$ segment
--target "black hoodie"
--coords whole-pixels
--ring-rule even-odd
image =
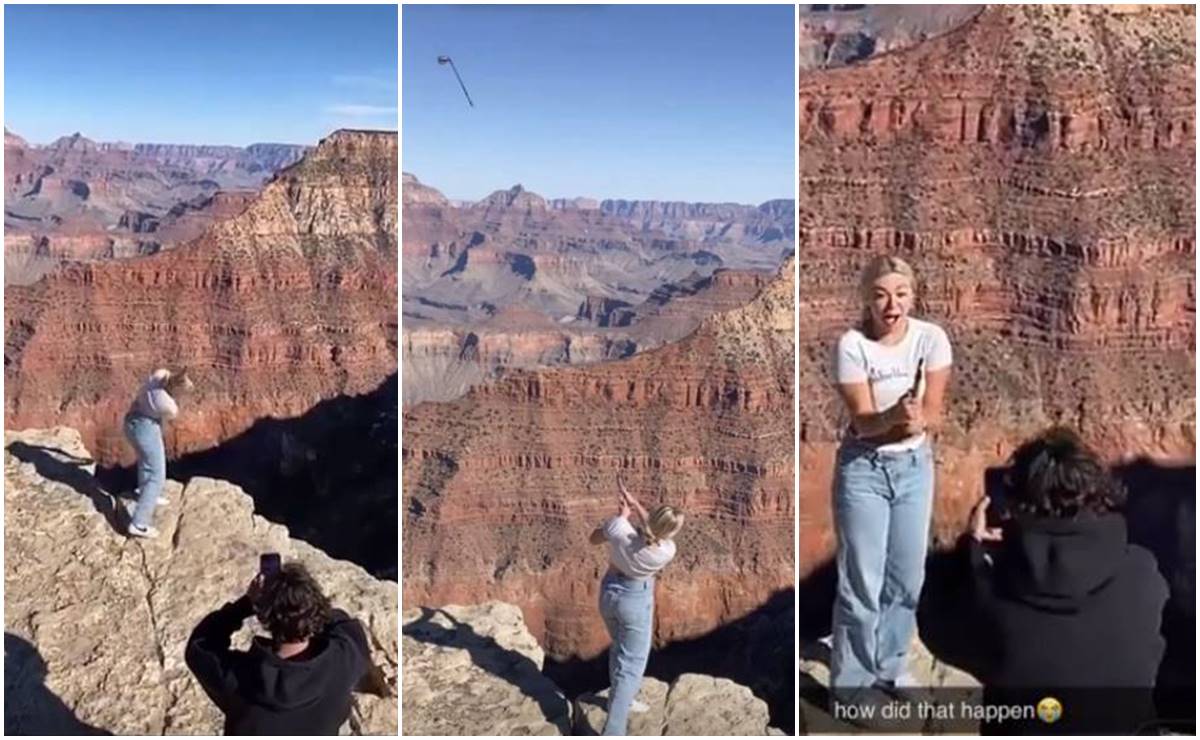
[[[1088,732],[1126,734],[1154,718],[1151,691],[1166,644],[1159,632],[1168,589],[1150,552],[1128,542],[1125,519],[1116,513],[1103,516],[1083,515],[1073,519],[1026,518],[1008,523],[990,564],[981,545],[970,539],[977,607],[992,651],[984,673],[985,701],[992,704],[1036,704],[1043,696],[1055,696],[1063,705],[1063,718],[1055,724],[1011,722],[1002,726],[985,727],[985,731],[1053,733]]]
[[[254,612],[249,599],[243,597],[204,617],[194,630],[186,647],[185,660],[207,694],[225,714],[225,735],[336,735],[350,713],[353,690],[367,670],[369,651],[365,633],[360,623],[341,610],[333,609],[331,621],[321,633],[313,637],[306,651],[289,659],[278,658],[268,641],[256,636],[248,652],[230,650],[230,638]]]

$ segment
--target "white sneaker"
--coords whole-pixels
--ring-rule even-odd
[[[929,692],[928,687],[924,686],[910,671],[905,670],[892,681],[882,683],[877,687],[885,692],[899,699],[910,701],[915,701],[919,700],[923,692]]]
[[[630,713],[639,714],[648,712],[650,706],[640,701],[635,699],[630,706]],[[607,707],[607,702],[605,706]]]
[[[129,536],[138,538],[153,539],[159,536],[158,530],[154,526],[140,527],[131,522],[128,527],[127,532]]]
[[[156,502],[156,506],[164,506],[169,505],[170,501],[165,495],[160,494]],[[140,490],[135,488],[133,492],[133,498],[132,496],[133,505],[136,506],[136,503],[140,497]]]

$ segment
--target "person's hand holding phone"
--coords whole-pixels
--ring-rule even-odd
[[[920,359],[917,365],[912,386],[901,398],[897,404],[895,416],[898,425],[903,427],[907,434],[914,435],[924,432],[926,428],[923,404],[920,395],[924,360]]]
[[[971,513],[971,535],[978,542],[998,542],[1003,540],[1002,529],[998,527],[988,527],[987,522],[987,511],[991,501],[990,497],[985,495],[976,504]]]
[[[246,596],[252,604],[257,605],[262,592],[264,577],[261,573],[257,573],[251,580],[246,590]]]
[[[246,592],[252,603],[256,603],[261,593],[267,579],[280,571],[282,563],[280,553],[265,553],[260,556],[260,564],[259,571],[252,580]]]

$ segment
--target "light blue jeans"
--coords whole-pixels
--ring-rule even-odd
[[[142,529],[151,525],[154,511],[166,479],[166,465],[165,450],[160,421],[142,415],[130,413],[126,415],[124,422],[124,430],[126,437],[137,453],[138,500],[132,518],[132,523]]]
[[[600,612],[612,641],[609,651],[610,690],[607,717],[602,735],[626,735],[629,710],[640,689],[652,642],[654,579],[636,580],[611,572],[602,580],[599,605]]]
[[[916,628],[916,612],[924,578],[934,487],[933,454],[929,441],[912,450],[882,453],[856,440],[847,440],[838,451],[833,503],[838,544],[837,551],[838,584],[833,616],[832,686],[840,697],[851,697],[860,689],[895,680],[904,672],[909,644]]]

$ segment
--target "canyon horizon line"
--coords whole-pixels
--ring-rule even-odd
[[[169,141],[157,139],[136,140],[123,137],[114,138],[90,136],[79,130],[57,136],[48,141],[38,142],[32,141],[21,134],[20,127],[6,125],[4,125],[4,135],[20,140],[23,144],[32,148],[45,149],[68,147],[78,144],[85,147],[94,145],[99,151],[128,152],[150,155],[173,150],[180,152],[209,153],[234,150],[245,150],[257,147],[291,147],[308,149],[314,147],[315,143],[299,143],[292,141],[264,139],[242,144],[221,143],[208,140],[202,142],[192,141]],[[330,130],[322,139],[338,131],[366,133],[396,134],[396,128],[378,127],[355,127],[339,126]]]
[[[687,199],[652,197],[640,198],[590,195],[556,196],[543,196],[538,188],[528,188],[521,182],[516,182],[507,187],[499,187],[478,198],[466,198],[444,195],[448,204],[454,207],[470,207],[479,205],[503,194],[516,195],[525,194],[544,201],[548,208],[559,210],[575,209],[614,210],[626,205],[651,203],[677,206],[681,205],[727,207],[761,208],[769,204],[795,201],[795,197],[782,197],[770,198],[756,203],[748,200],[714,199]],[[414,171],[402,170],[402,176],[408,181],[442,192],[440,188],[423,180]]]

